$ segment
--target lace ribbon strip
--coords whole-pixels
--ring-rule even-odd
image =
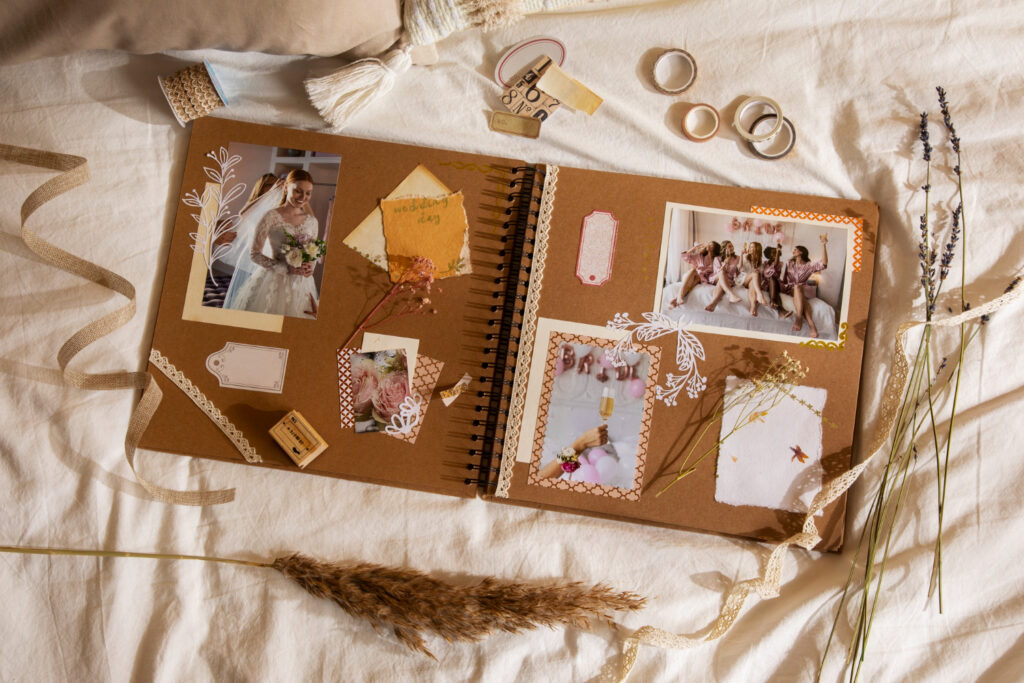
[[[95,391],[129,389],[142,389],[142,395],[131,415],[125,439],[125,455],[130,469],[138,482],[155,500],[173,504],[200,506],[229,502],[234,499],[234,489],[183,491],[161,487],[140,476],[135,467],[135,455],[138,443],[162,398],[162,393],[153,376],[147,372],[116,371],[103,373],[85,373],[70,368],[69,364],[77,354],[94,342],[127,324],[134,316],[136,308],[136,291],[130,281],[112,271],[60,249],[26,228],[25,224],[35,211],[51,200],[88,182],[90,175],[85,157],[20,147],[0,143],[0,159],[61,172],[34,190],[23,202],[21,208],[21,238],[30,250],[55,267],[105,287],[126,298],[128,303],[84,326],[67,339],[58,351],[57,359],[60,370],[7,363],[0,364],[4,370],[35,381],[63,384],[77,388]]]
[[[505,428],[505,440],[497,486],[495,492],[496,497],[508,497],[521,430],[521,417],[524,410],[528,376],[527,366],[532,356],[537,327],[536,323],[548,245],[548,236],[558,177],[558,166],[548,165],[545,169],[544,187],[541,197],[541,208],[535,232],[535,242],[530,265],[531,270],[524,309],[520,339],[517,356],[521,365],[516,369],[508,417]]]
[[[619,681],[625,680],[635,664],[641,644],[663,648],[688,649],[718,638],[728,631],[738,617],[747,597],[753,593],[764,599],[777,597],[781,586],[783,565],[788,547],[794,545],[810,550],[821,541],[814,519],[815,515],[848,490],[866,468],[880,453],[889,440],[898,412],[899,405],[909,379],[909,365],[903,339],[909,331],[920,326],[955,327],[985,315],[991,314],[1024,294],[1024,287],[1018,287],[987,303],[954,316],[940,320],[904,322],[897,330],[894,342],[893,370],[887,381],[880,409],[880,418],[867,459],[829,482],[813,499],[800,532],[776,544],[770,555],[761,576],[734,584],[727,595],[722,608],[709,633],[703,637],[671,633],[649,625],[643,626],[624,641]]]
[[[250,444],[243,434],[193,383],[164,356],[155,349],[151,349],[149,360],[156,367],[190,398],[231,441],[247,462],[252,463],[262,462],[261,456]]]

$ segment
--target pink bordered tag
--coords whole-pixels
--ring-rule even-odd
[[[576,271],[576,275],[583,284],[596,286],[600,286],[609,280],[611,275],[617,234],[618,221],[611,212],[594,210],[583,219]]]

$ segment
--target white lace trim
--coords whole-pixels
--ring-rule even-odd
[[[262,462],[262,458],[250,444],[242,432],[231,423],[209,399],[179,370],[165,357],[157,349],[152,349],[149,358],[151,362],[195,403],[231,441],[248,463],[257,463]]]
[[[531,272],[524,309],[520,341],[517,352],[518,359],[510,404],[509,416],[505,428],[505,438],[501,464],[495,496],[508,498],[521,429],[521,418],[524,408],[529,366],[536,332],[536,322],[547,252],[549,227],[554,203],[558,172],[558,166],[548,165],[545,170],[544,188],[541,199],[541,208],[535,232],[535,242],[531,264]]]

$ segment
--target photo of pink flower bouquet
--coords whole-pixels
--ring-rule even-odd
[[[355,432],[361,433],[382,431],[400,411],[401,404],[410,394],[409,372],[405,350],[400,349],[365,353],[361,352],[351,352],[351,375]]]

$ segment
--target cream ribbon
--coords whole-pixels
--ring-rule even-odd
[[[896,331],[893,370],[887,382],[882,402],[880,422],[867,458],[859,464],[832,480],[814,497],[800,532],[778,543],[772,551],[761,577],[742,581],[732,586],[721,610],[709,633],[703,637],[671,633],[649,625],[643,626],[624,641],[619,681],[625,681],[635,664],[641,645],[650,645],[663,648],[688,649],[718,638],[727,632],[738,617],[747,597],[753,592],[763,599],[770,599],[778,596],[782,580],[782,570],[787,548],[793,544],[809,550],[821,541],[814,519],[816,514],[847,491],[873,459],[877,457],[889,439],[898,412],[898,407],[908,381],[909,365],[903,339],[909,331],[918,326],[954,327],[996,311],[1024,294],[1024,286],[1020,286],[991,301],[952,317],[929,321],[909,321],[902,324]]]
[[[56,355],[60,371],[3,362],[4,369],[20,376],[38,381],[61,384],[88,390],[142,389],[143,393],[130,418],[125,441],[125,453],[128,464],[139,483],[158,501],[175,504],[200,506],[228,502],[234,499],[234,489],[202,491],[183,491],[164,488],[146,480],[137,473],[134,462],[137,445],[162,398],[162,392],[150,373],[123,371],[100,373],[84,373],[68,367],[74,357],[92,343],[128,323],[136,312],[136,294],[134,286],[122,276],[61,249],[41,238],[24,226],[30,216],[45,203],[89,181],[88,161],[83,157],[26,148],[0,143],[0,159],[61,172],[57,176],[43,183],[26,198],[21,207],[21,237],[30,250],[55,267],[101,285],[125,297],[128,303],[81,328],[65,341]]]

